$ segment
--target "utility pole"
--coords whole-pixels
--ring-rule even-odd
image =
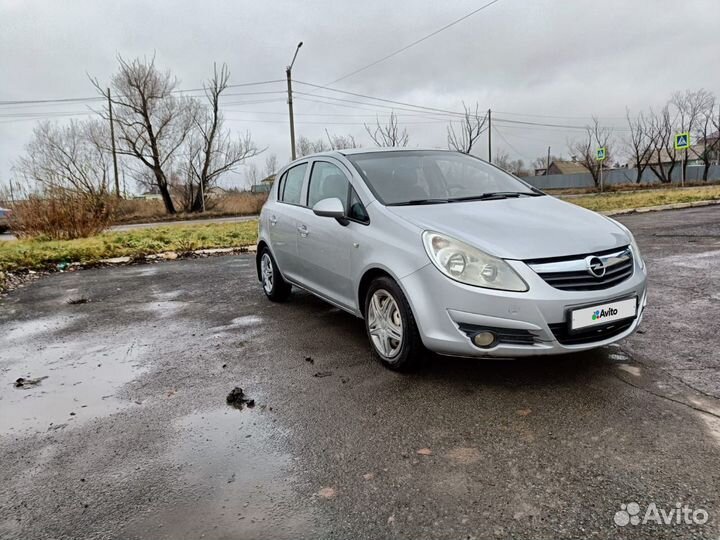
[[[303,42],[299,42],[297,46],[291,62],[286,68],[289,115],[291,151],[291,156],[292,160],[296,160],[295,130],[294,125],[293,103],[292,94],[291,71],[300,48],[303,44]]]
[[[487,113],[488,119],[488,162],[492,164],[492,135],[491,137],[492,131],[491,111],[489,108]]]
[[[108,87],[107,90],[108,106],[110,126],[111,143],[113,162],[114,173],[115,189],[116,198],[120,198],[120,187],[119,183],[118,170],[116,150],[114,132],[114,125],[110,90]]]
[[[551,152],[551,148],[552,147],[548,146],[547,157],[546,167],[546,171],[545,176],[549,175],[550,160]]]

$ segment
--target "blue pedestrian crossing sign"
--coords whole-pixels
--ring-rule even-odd
[[[690,136],[689,132],[682,132],[684,133],[679,133],[675,135],[675,143],[674,145],[676,150],[684,150],[690,148]]]
[[[599,161],[604,161],[606,158],[606,149],[605,147],[601,147],[597,149],[596,154],[596,160]]]

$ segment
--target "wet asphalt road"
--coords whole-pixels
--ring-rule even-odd
[[[650,267],[650,302],[642,331],[618,346],[572,356],[493,362],[434,357],[416,374],[402,375],[387,371],[370,357],[362,322],[303,293],[295,293],[288,304],[267,303],[254,276],[253,255],[181,261],[52,275],[0,299],[0,538],[151,538],[294,539],[305,538],[720,538],[720,291],[720,213],[713,207],[622,217],[635,233]],[[670,511],[678,502],[709,513],[705,525],[616,525],[612,517],[629,501]],[[236,385],[257,401],[253,409],[235,410],[225,405],[225,396]],[[20,377],[48,377],[33,388],[14,389],[11,382]],[[69,304],[68,299],[89,299],[89,303]]]

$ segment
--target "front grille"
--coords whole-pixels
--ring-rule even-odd
[[[587,255],[550,259],[525,261],[545,282],[557,289],[569,291],[590,291],[607,289],[619,284],[632,276],[634,269],[633,252],[629,247],[617,249]],[[604,275],[598,277],[590,272],[586,261],[592,258],[600,259],[605,267]]]
[[[524,345],[534,345],[535,341],[535,336],[529,330],[482,326],[463,323],[458,324],[461,331],[465,332],[471,339],[477,334],[483,331],[492,331],[496,336],[496,342],[499,344]]]
[[[633,324],[635,317],[601,326],[578,330],[571,333],[567,322],[557,323],[549,325],[550,329],[557,340],[564,345],[573,345],[584,344],[602,341],[611,338],[620,334],[627,330]]]

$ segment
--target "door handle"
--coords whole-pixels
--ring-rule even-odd
[[[306,225],[300,225],[296,227],[298,231],[302,237],[307,237],[309,233],[308,229]]]
[[[272,226],[276,225],[276,224],[278,220],[276,216],[274,215],[272,215],[269,219],[269,221]]]

